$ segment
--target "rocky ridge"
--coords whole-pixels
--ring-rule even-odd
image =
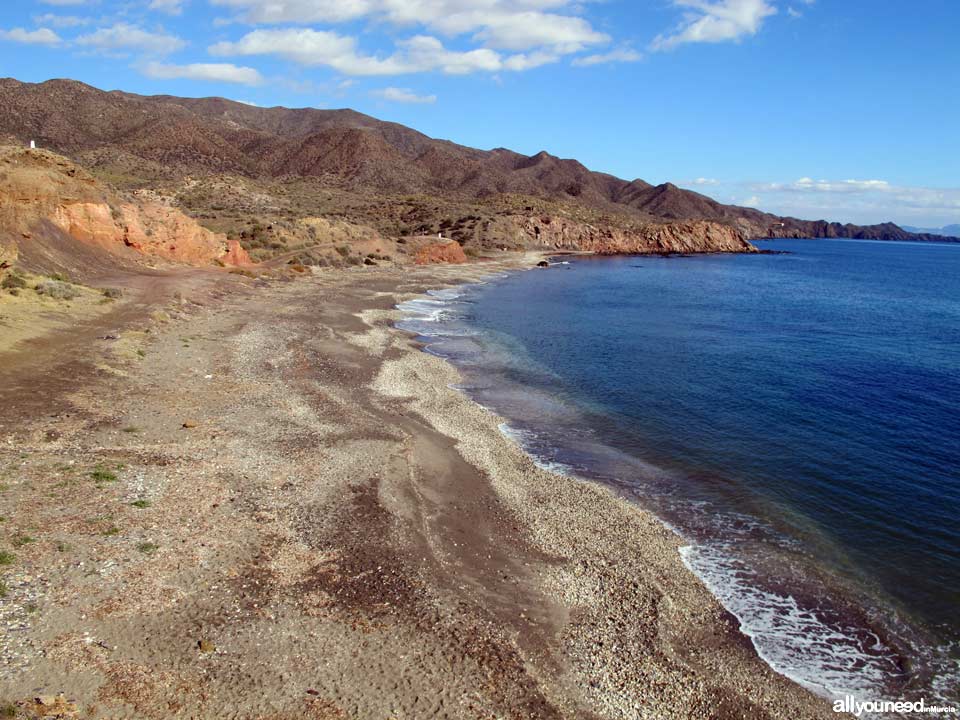
[[[724,205],[708,197],[667,183],[652,185],[640,179],[627,180],[592,171],[575,160],[557,158],[544,151],[528,156],[502,148],[480,150],[429,137],[411,129],[348,110],[258,108],[219,98],[146,97],[122,92],[105,92],[79,82],[57,79],[34,85],[6,78],[0,81],[0,137],[23,144],[32,139],[77,161],[98,178],[125,189],[157,192],[209,229],[240,241],[258,258],[309,244],[314,239],[303,218],[318,217],[376,231],[379,240],[441,233],[478,252],[498,247],[517,249],[548,246],[548,241],[526,231],[546,215],[567,228],[559,242],[564,246],[623,248],[688,247],[690,252],[728,250],[755,237],[846,237],[899,240],[940,239],[908,232],[892,224],[862,226],[778,217],[752,208]],[[729,227],[741,235],[738,241],[726,232],[689,224],[703,221]],[[258,224],[271,229],[250,243],[251,229]],[[700,234],[684,240],[678,233],[692,229]],[[670,231],[649,227],[672,225]]]

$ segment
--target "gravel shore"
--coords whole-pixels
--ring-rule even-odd
[[[680,561],[677,537],[648,513],[605,488],[544,471],[498,430],[500,419],[450,387],[459,379],[453,366],[420,350],[414,338],[395,329],[397,303],[422,293],[536,261],[530,257],[505,263],[398,270],[374,268],[270,279],[229,276],[136,306],[136,294],[122,312],[124,326],[106,334],[110,316],[76,326],[69,355],[50,351],[60,340],[50,337],[0,353],[0,545],[4,596],[0,606],[0,704],[20,716],[115,718],[822,718],[835,717],[828,704],[768,669],[713,597]]]

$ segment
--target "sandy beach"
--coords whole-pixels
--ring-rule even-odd
[[[400,316],[395,306],[424,292],[535,264],[536,255],[517,260],[446,267],[325,270],[260,278],[208,271],[130,291],[115,309],[0,350],[0,578],[0,707],[16,717],[151,718],[751,718],[835,718],[828,703],[768,669],[726,612],[680,561],[679,538],[648,513],[605,488],[542,470],[498,429],[499,419],[452,388],[458,372],[392,326]]]

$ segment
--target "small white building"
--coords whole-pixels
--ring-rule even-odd
[[[31,140],[30,143],[30,149],[36,149],[36,144],[35,140]]]

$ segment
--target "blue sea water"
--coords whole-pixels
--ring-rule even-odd
[[[506,419],[505,430],[547,467],[609,484],[652,510],[686,539],[682,557],[732,613],[770,666],[827,697],[850,693],[891,699],[960,698],[960,245],[798,240],[760,243],[783,254],[658,257],[578,258],[553,268],[505,275],[483,284],[442,291],[403,306],[412,314],[400,325],[423,336],[431,350],[461,367],[464,392]]]

